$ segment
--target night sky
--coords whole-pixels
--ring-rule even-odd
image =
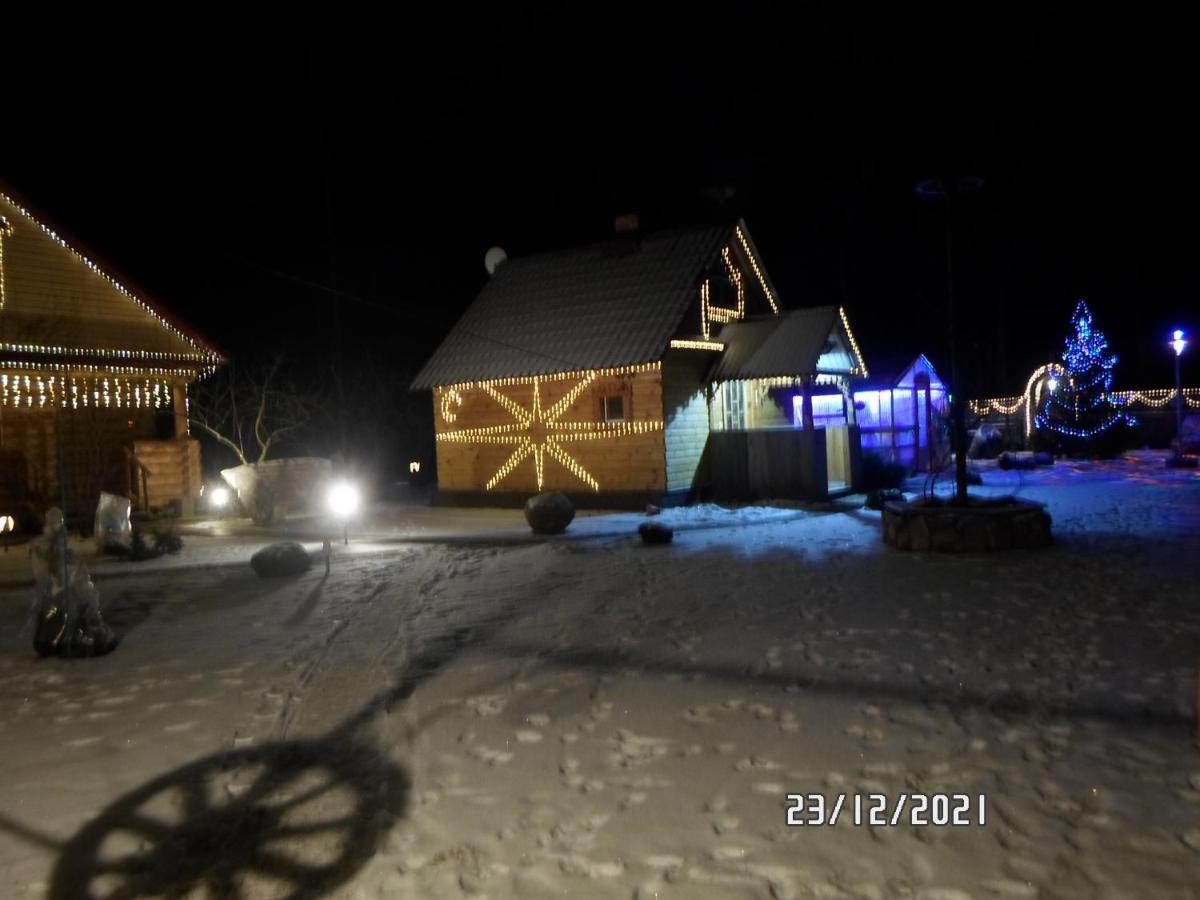
[[[1196,68],[1190,28],[1127,6],[1125,19],[1101,18],[1096,6],[959,4],[955,19],[915,15],[907,4],[677,7],[667,14],[650,5],[456,9],[445,19],[350,19],[282,25],[236,21],[188,22],[154,34],[81,27],[78,36],[6,41],[0,180],[32,207],[237,358],[284,349],[318,375],[332,365],[337,297],[345,367],[369,366],[395,387],[419,368],[486,279],[482,255],[495,244],[516,255],[606,238],[617,212],[636,211],[650,228],[745,217],[787,307],[843,302],[867,358],[925,351],[946,372],[943,209],[914,197],[915,180],[941,171],[979,174],[987,187],[963,204],[956,239],[960,298],[971,339],[969,394],[1017,394],[1032,367],[1058,355],[1075,299],[1085,295],[1121,358],[1117,386],[1164,387],[1172,378],[1165,331],[1178,323],[1198,330]]]

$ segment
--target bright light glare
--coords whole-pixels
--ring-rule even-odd
[[[1050,392],[1056,391],[1058,386],[1058,380],[1052,377],[1047,381],[1047,386]]]
[[[229,490],[223,487],[215,487],[210,494],[210,499],[213,506],[217,508],[222,508],[226,506],[229,500]]]
[[[15,526],[15,519],[11,516],[0,516],[0,532],[10,532],[14,530]]]
[[[1177,356],[1181,355],[1188,342],[1185,338],[1185,332],[1180,329],[1175,329],[1172,335],[1173,339],[1170,343],[1174,351]]]
[[[360,502],[360,495],[357,487],[347,482],[337,482],[330,489],[328,495],[328,501],[331,511],[340,518],[347,518],[351,516],[358,510]]]
[[[419,473],[420,469],[420,461],[411,461],[409,465],[410,473]]]

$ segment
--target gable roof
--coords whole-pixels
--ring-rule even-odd
[[[834,305],[787,311],[778,316],[728,323],[721,331],[717,340],[725,344],[725,349],[710,374],[710,380],[717,381],[756,378],[788,377],[813,374],[819,371],[863,373],[864,365],[855,341],[850,333],[842,310]],[[849,362],[848,366],[833,367],[820,365],[832,337],[841,347],[841,356]]]
[[[921,353],[916,356],[890,356],[872,363],[872,376],[863,387],[874,388],[913,387],[914,370],[924,368],[933,380],[941,381],[940,376],[925,354]]]
[[[634,365],[661,360],[689,308],[697,302],[699,286],[705,273],[743,224],[651,232],[637,242],[616,240],[503,262],[410,386],[415,390],[472,381]]]
[[[172,366],[200,371],[218,365],[223,359],[216,349],[172,324],[161,312],[102,269],[7,194],[0,192],[0,291],[0,350],[6,357],[18,357],[27,362],[51,361],[84,364],[154,367]]]

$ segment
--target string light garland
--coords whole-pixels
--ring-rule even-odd
[[[224,361],[220,354],[204,346],[172,324],[152,307],[115,279],[89,258],[85,256],[71,246],[52,229],[39,221],[26,209],[6,194],[0,191],[0,199],[15,209],[48,237],[70,253],[86,267],[155,320],[158,325],[196,350],[196,358],[206,363],[206,369],[211,370]]]
[[[129,350],[94,348],[76,348],[33,344],[0,342],[0,352],[4,352],[56,356],[76,356],[121,359],[142,359],[158,361],[185,361],[208,362],[210,357],[201,353],[178,353],[140,350]]]
[[[852,368],[851,375],[860,375],[864,377],[869,377],[869,373],[859,347],[849,324],[848,319],[844,307],[839,306],[838,310],[842,325],[849,339],[858,366]]]
[[[166,409],[173,405],[173,382],[163,378],[133,378],[110,375],[84,376],[0,373],[0,405],[15,409],[58,407],[74,409],[83,408]]]
[[[589,471],[563,447],[563,443],[619,438],[623,436],[663,431],[662,420],[634,420],[623,422],[592,422],[566,421],[562,419],[586,389],[599,378],[615,374],[626,374],[660,368],[657,363],[647,367],[642,366],[506,379],[439,388],[439,404],[444,410],[448,394],[456,394],[461,405],[463,392],[480,390],[514,418],[511,423],[453,430],[437,434],[436,439],[443,442],[516,446],[485,484],[485,490],[491,491],[529,457],[533,458],[537,490],[543,490],[545,459],[548,455],[579,480],[597,492],[600,484]],[[573,378],[579,379],[558,401],[545,410],[542,405],[541,388],[543,383]],[[528,409],[500,391],[499,387],[532,385],[532,401]]]
[[[1109,400],[1116,404],[1132,407],[1142,405],[1153,408],[1161,408],[1173,402],[1177,396],[1174,388],[1136,390],[1116,391],[1108,393]],[[984,398],[969,401],[969,407],[973,415],[982,416],[995,412],[1005,415],[1011,415],[1027,405],[1030,398],[1024,395],[1014,397]],[[1200,409],[1200,388],[1185,388],[1183,391],[1185,403],[1189,408]],[[1030,381],[1031,388],[1040,375],[1036,375]],[[1027,432],[1031,423],[1031,417],[1027,415]],[[1036,371],[1043,374],[1046,370],[1046,366]]]
[[[748,261],[772,309],[772,313],[778,314],[780,309],[775,297],[766,281],[765,276],[758,263],[740,226],[735,226],[735,234]]]
[[[721,342],[716,341],[685,339],[672,339],[669,346],[674,349],[685,349],[711,351],[722,352],[725,348],[725,344]]]

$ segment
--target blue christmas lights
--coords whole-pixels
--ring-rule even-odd
[[[1047,392],[1045,401],[1035,420],[1035,426],[1067,437],[1086,441],[1119,424],[1135,425],[1135,418],[1120,410],[1111,396],[1112,371],[1118,360],[1117,354],[1110,352],[1104,333],[1093,327],[1092,315],[1085,301],[1080,298],[1072,317],[1073,333],[1066,338],[1062,359],[1066,369],[1066,376],[1057,381],[1056,387]]]

